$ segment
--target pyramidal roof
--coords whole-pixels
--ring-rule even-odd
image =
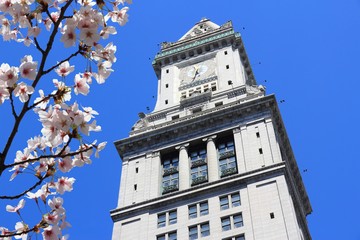
[[[210,21],[209,19],[203,18],[200,22],[196,23],[189,31],[178,40],[179,41],[194,37],[196,36],[218,28],[220,28],[220,26]]]

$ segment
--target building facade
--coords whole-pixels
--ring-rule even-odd
[[[149,114],[139,113],[139,119],[133,127],[128,137],[114,143],[122,159],[122,171],[118,207],[110,212],[114,223],[112,240],[172,240],[176,239],[255,240],[311,240],[306,217],[312,210],[274,95],[266,95],[264,87],[256,83],[240,34],[235,32],[230,21],[220,26],[207,19],[202,19],[179,40],[172,43],[166,42],[162,43],[161,50],[154,59],[153,66],[158,79],[158,90],[157,101],[154,111]]]

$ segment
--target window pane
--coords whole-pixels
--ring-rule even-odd
[[[223,196],[225,197],[221,197],[220,200],[220,209],[223,210],[228,209],[229,207],[228,196]]]
[[[169,233],[168,238],[168,240],[177,240],[177,233],[175,232],[171,232],[173,233]]]
[[[234,207],[239,206],[241,205],[240,198],[240,194],[238,193],[234,194],[231,195],[232,206]]]
[[[165,240],[165,235],[159,235],[161,236],[157,236],[157,240]]]
[[[189,206],[189,219],[196,218],[197,216],[197,206],[195,205],[191,205],[193,206]]]
[[[163,227],[166,225],[166,215],[165,213],[163,214],[158,214],[158,228]]]
[[[197,226],[192,226],[194,227],[189,227],[189,239],[192,240],[198,239],[198,237]]]
[[[238,214],[240,215],[235,215],[233,216],[234,222],[234,226],[235,228],[242,227],[243,225],[243,223],[242,214]]]
[[[244,235],[239,236],[235,237],[235,240],[245,240],[245,239]]]
[[[175,224],[177,221],[177,211],[173,211],[169,212],[169,224],[172,225],[170,224]]]
[[[200,214],[201,216],[206,215],[209,213],[208,208],[208,202],[202,202],[204,203],[200,203]]]
[[[209,236],[210,234],[209,223],[204,223],[206,224],[203,224],[199,227],[201,227],[201,237]]]
[[[231,229],[230,222],[230,217],[225,218],[221,219],[222,226],[222,230],[225,231],[227,231]]]

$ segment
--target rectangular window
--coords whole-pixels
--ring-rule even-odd
[[[222,196],[224,197],[220,197],[220,209],[223,210],[228,209],[229,207],[229,203],[228,196]]]
[[[169,212],[169,225],[177,223],[177,212],[176,210],[174,211]]]
[[[159,235],[158,237],[157,235],[157,240],[166,240],[166,239],[165,235]]]
[[[204,148],[199,148],[201,149],[192,150],[189,155],[190,155],[191,165],[191,177],[192,181],[191,184],[192,186],[205,182],[207,182],[207,170],[206,153],[206,149]]]
[[[189,219],[196,218],[197,216],[197,206],[196,204],[194,205],[189,206]]]
[[[231,197],[232,207],[240,206],[241,205],[240,194],[238,193],[233,193],[235,194],[231,194]]]
[[[224,217],[226,218],[222,218],[221,221],[222,227],[222,231],[227,231],[231,229],[231,226],[230,217]]]
[[[239,235],[241,236],[237,236],[233,239],[236,240],[245,240],[245,236],[243,235]]]
[[[168,236],[168,240],[177,240],[177,233],[175,232],[171,232],[173,233],[169,233]]]
[[[198,233],[197,226],[191,226],[193,227],[189,227],[189,240],[193,240],[198,239]]]
[[[236,214],[238,215],[234,215],[233,218],[234,224],[234,228],[238,228],[243,226],[243,221],[242,214]]]
[[[158,228],[165,227],[166,223],[166,213],[161,213],[163,214],[158,214],[158,224],[157,222]]]
[[[163,194],[171,192],[178,190],[178,181],[179,177],[178,170],[178,156],[174,155],[174,156],[169,155],[171,156],[164,157],[163,166],[163,171],[162,188],[162,192]]]
[[[207,215],[209,213],[208,206],[208,202],[203,202],[201,203],[200,204],[200,216]]]
[[[205,237],[210,235],[210,232],[209,223],[205,223],[200,225],[201,233],[201,237]]]
[[[235,148],[233,139],[229,139],[219,143],[218,146],[219,160],[220,176],[223,177],[238,173],[237,172],[237,166],[235,154]]]

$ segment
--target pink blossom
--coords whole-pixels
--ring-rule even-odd
[[[10,67],[8,64],[4,63],[2,63],[0,69],[0,80],[3,80],[6,86],[10,87],[14,87],[13,86],[17,81],[18,80],[19,68],[15,67]]]
[[[19,83],[14,90],[14,95],[17,97],[19,97],[20,101],[24,103],[28,101],[29,99],[29,95],[33,93],[34,92],[34,88],[31,86],[27,85],[23,82]]]
[[[51,226],[46,227],[43,232],[42,235],[44,240],[57,240],[59,239],[58,236],[60,234],[60,230],[58,226],[54,225],[49,225]]]
[[[41,89],[38,91],[40,96],[38,97],[34,100],[34,104],[38,104],[35,106],[38,107],[42,109],[45,109],[46,108],[48,103],[49,103],[49,98],[46,99],[44,93],[42,89]]]
[[[27,240],[27,235],[29,234],[25,233],[22,232],[24,232],[28,230],[28,226],[23,222],[17,222],[15,226],[16,232],[18,233],[22,233],[24,234],[18,235],[14,235],[15,239],[18,239]]]
[[[37,74],[37,62],[34,62],[32,58],[32,56],[28,55],[22,59],[22,62],[19,68],[19,69],[21,76],[21,77],[26,78],[32,80],[34,80]]]
[[[81,77],[81,75],[80,74],[76,74],[75,77],[75,84],[74,91],[77,96],[80,92],[83,95],[87,95],[89,92],[89,88],[90,88],[88,84],[87,83],[86,78]]]
[[[76,36],[75,27],[70,27],[66,25],[64,28],[64,32],[61,34],[63,34],[60,40],[60,41],[64,43],[65,47],[70,47],[75,45],[76,41]]]
[[[108,61],[104,61],[106,62],[99,63],[98,66],[98,73],[93,73],[94,76],[98,84],[102,84],[106,82],[105,81],[110,75],[112,71],[113,73],[113,69],[111,69],[112,64]]]
[[[6,211],[11,212],[17,212],[24,207],[25,203],[25,200],[23,199],[21,199],[18,204],[18,205],[14,207],[10,205],[7,205],[6,207]]]
[[[108,142],[103,142],[99,144],[96,146],[96,148],[95,157],[98,158],[99,158],[99,152],[104,149],[107,143]]]
[[[59,76],[64,77],[68,75],[72,72],[74,71],[74,65],[70,66],[70,65],[68,61],[66,61],[59,65],[59,66],[55,71]]]
[[[55,211],[51,213],[48,213],[43,216],[45,221],[49,224],[51,224],[55,225],[59,222],[60,218],[57,212]]]
[[[0,105],[7,99],[9,99],[10,95],[8,91],[5,87],[1,87],[0,85]]]
[[[66,157],[61,160],[58,160],[58,166],[59,170],[63,172],[64,173],[68,172],[73,168],[72,161],[70,157]]]
[[[63,205],[63,199],[60,197],[56,197],[56,198],[54,197],[53,199],[49,199],[48,202],[48,204],[52,210],[55,210],[58,214],[62,214],[65,213],[65,210],[62,205]]]
[[[72,186],[75,181],[75,179],[74,178],[62,177],[58,179],[58,180],[55,184],[56,191],[61,194],[64,194],[65,191],[67,191],[69,192],[73,190],[73,186]]]

